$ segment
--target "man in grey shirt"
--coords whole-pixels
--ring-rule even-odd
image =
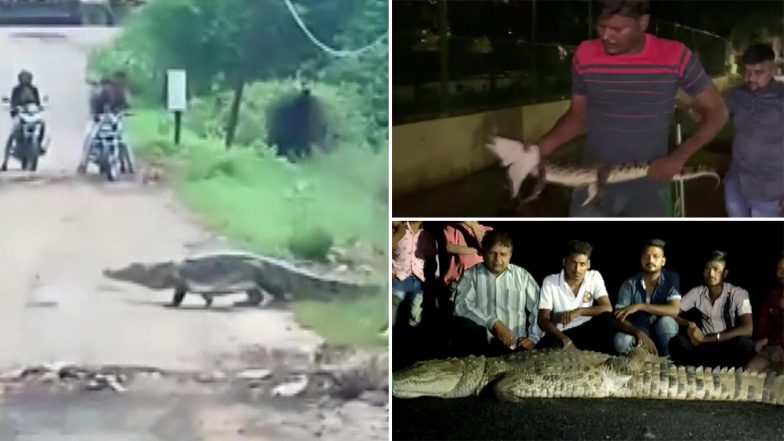
[[[680,314],[675,320],[684,327],[686,332],[671,339],[668,348],[674,363],[680,365],[715,367],[744,367],[755,354],[754,343],[751,339],[753,330],[752,313],[748,291],[742,288],[726,282],[727,272],[726,252],[714,251],[704,266],[703,273],[705,285],[693,288],[681,298]]]
[[[743,55],[746,84],[731,91],[726,101],[735,129],[732,145],[732,159],[730,168],[724,180],[726,210],[729,217],[778,217],[784,215],[784,83],[775,80],[775,53],[769,45],[756,44],[749,47]],[[697,109],[687,108],[692,119],[700,122],[701,116]]]

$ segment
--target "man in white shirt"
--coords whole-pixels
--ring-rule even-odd
[[[726,266],[726,253],[722,251],[714,251],[704,267],[703,274],[705,285],[694,288],[684,295],[680,304],[680,315],[676,319],[678,324],[686,327],[686,335],[678,335],[670,340],[669,349],[673,362],[682,365],[714,367],[744,367],[755,354],[754,343],[751,338],[753,330],[752,312],[748,291],[744,289],[725,282],[728,272]],[[687,320],[691,309],[696,309],[694,321]]]
[[[505,231],[493,230],[487,232],[481,242],[484,260],[482,264],[471,267],[463,273],[456,287],[456,299],[453,335],[453,353],[458,356],[470,353],[481,355],[499,355],[517,350],[532,350],[541,337],[542,333],[537,324],[537,313],[539,297],[539,286],[531,275],[525,269],[510,263],[513,246],[511,238]]]
[[[613,354],[612,340],[616,331],[635,333],[635,329],[628,322],[619,323],[612,313],[612,308],[604,281],[600,273],[590,269],[591,244],[573,239],[568,245],[563,261],[563,268],[560,273],[547,276],[543,281],[539,306],[538,322],[545,335],[537,344],[537,348],[560,347],[569,350],[579,349]],[[645,347],[652,353],[656,353],[655,346],[649,339]]]

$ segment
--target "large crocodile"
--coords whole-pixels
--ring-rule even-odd
[[[413,398],[425,396],[445,398],[456,398],[477,395],[490,384],[499,400],[518,401],[528,397],[609,397],[688,400],[747,401],[784,405],[784,376],[751,372],[739,369],[691,367],[677,366],[661,357],[650,356],[641,347],[626,356],[612,356],[600,353],[580,350],[572,352],[561,349],[549,349],[515,353],[499,357],[472,356],[418,362],[393,374],[393,396],[399,398]]]
[[[298,298],[307,298],[323,300],[331,300],[371,292],[380,288],[370,285],[320,274],[313,271],[298,267],[288,262],[264,256],[238,252],[220,252],[191,257],[179,262],[167,262],[148,264],[135,263],[121,270],[105,270],[103,274],[113,279],[138,283],[152,289],[175,289],[171,306],[178,306],[188,292],[202,295],[207,307],[211,306],[213,297],[223,295],[245,292],[249,299],[241,305],[257,305],[262,302],[265,292],[278,298],[288,295]]]
[[[522,204],[536,199],[543,190],[546,183],[551,183],[568,187],[588,187],[588,196],[582,204],[584,206],[601,197],[606,184],[612,184],[637,180],[647,177],[650,163],[629,163],[613,165],[583,166],[559,165],[546,161],[542,161],[538,147],[534,145],[525,145],[519,141],[498,137],[491,137],[486,147],[496,155],[507,170],[513,197],[518,194],[523,181],[531,174],[539,179],[531,196],[524,199]],[[714,169],[704,166],[696,167],[686,167],[679,173],[673,176],[672,181],[689,180],[704,177],[716,178],[718,188],[720,177]]]

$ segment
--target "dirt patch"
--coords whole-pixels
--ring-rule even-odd
[[[193,440],[211,441],[240,440],[285,440],[326,439],[338,441],[349,439],[384,440],[388,438],[388,389],[367,390],[348,398],[334,391],[338,375],[354,375],[349,370],[315,371],[297,374],[308,376],[308,386],[295,395],[285,396],[273,392],[289,381],[293,371],[281,366],[281,371],[254,379],[254,372],[174,372],[135,366],[107,366],[90,368],[69,366],[50,366],[23,369],[0,374],[0,439],[63,440]],[[272,351],[262,357],[268,361],[269,356],[296,360],[300,355]]]
[[[148,366],[120,365],[89,366],[58,363],[17,368],[0,373],[0,396],[6,397],[35,393],[75,393],[113,391],[117,393],[140,392],[188,392],[228,394],[241,401],[254,402],[266,398],[312,398],[327,397],[340,400],[347,400],[371,397],[374,405],[383,405],[386,401],[380,402],[376,394],[365,394],[376,390],[386,396],[388,389],[388,355],[383,351],[367,352],[351,348],[323,344],[315,352],[269,349],[258,347],[245,348],[238,359],[230,365],[225,363],[211,371],[186,371],[166,370]]]

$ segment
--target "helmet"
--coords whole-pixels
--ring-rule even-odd
[[[19,82],[28,84],[32,82],[33,78],[33,77],[32,73],[27,70],[23,70],[19,72],[18,77]]]

